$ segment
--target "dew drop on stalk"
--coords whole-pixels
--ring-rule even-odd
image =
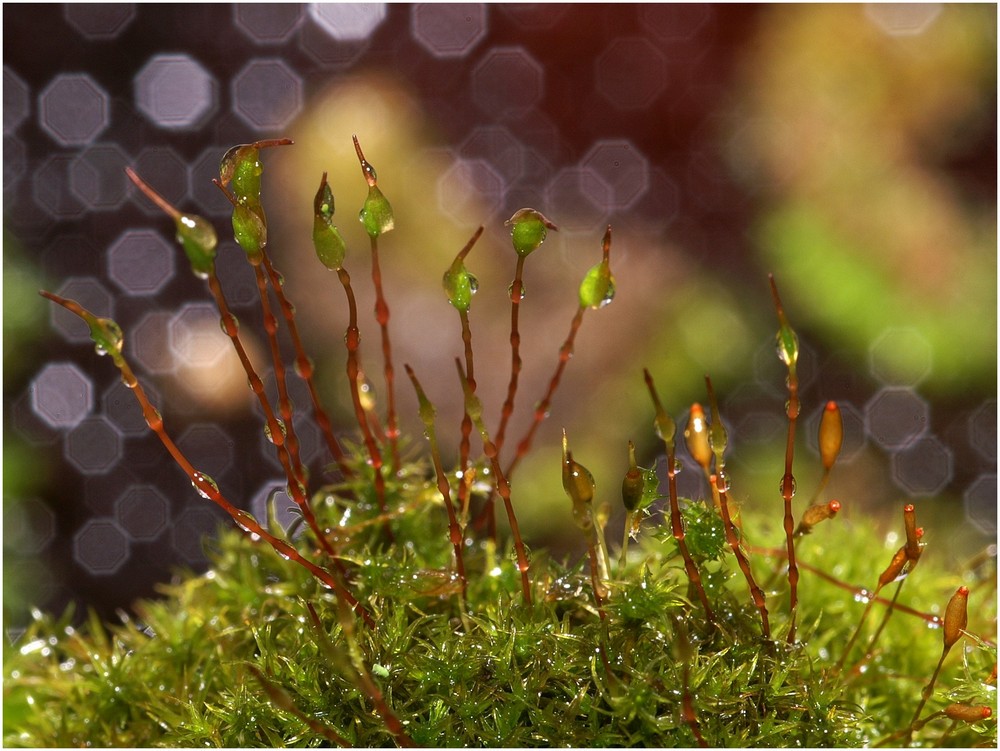
[[[239,331],[239,322],[235,315],[228,313],[220,318],[220,326],[223,332],[232,337],[237,336]]]
[[[523,283],[521,283],[519,295],[519,299],[523,299],[525,295],[525,288]],[[507,287],[508,296],[513,297],[513,281]]]
[[[201,487],[201,483],[209,485],[214,491],[218,492],[218,485],[210,476],[205,473],[196,470],[193,475],[194,479],[192,483],[199,495],[207,500],[211,500],[211,495]]]
[[[265,436],[270,443],[276,443],[269,423],[265,423],[264,428]],[[282,439],[287,434],[285,425],[282,419],[276,417],[276,421],[282,434]]]

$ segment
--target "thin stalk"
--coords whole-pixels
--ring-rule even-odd
[[[765,639],[770,639],[770,632],[769,617],[764,594],[753,578],[748,559],[742,550],[730,515],[727,492],[719,483],[717,475],[712,475],[710,479],[713,489],[718,491],[720,499],[720,504],[727,540],[737,559],[738,564],[746,579],[755,607],[759,610],[762,626],[762,632]]]
[[[347,298],[349,309],[349,321],[345,336],[347,355],[347,377],[357,421],[361,430],[373,469],[375,490],[380,512],[386,514],[386,496],[385,480],[382,472],[383,460],[369,424],[361,400],[358,379],[360,369],[358,353],[360,345],[360,334],[357,323],[357,306],[349,274],[345,268],[340,267],[337,272]],[[394,539],[388,519],[385,522],[385,528],[390,540]]]
[[[455,362],[464,392],[466,411],[478,429],[484,446],[484,451],[491,464],[499,494],[503,500],[511,530],[517,561],[517,565],[521,575],[523,597],[526,604],[532,605],[531,587],[528,575],[529,563],[525,546],[522,539],[511,499],[510,486],[499,463],[497,446],[491,441],[482,417],[482,406],[478,398],[470,389],[469,383],[459,358],[455,358]]]
[[[693,655],[693,651],[685,623],[682,618],[676,618],[675,623],[678,638],[677,642],[682,662],[682,702],[681,713],[684,720],[688,725],[700,747],[710,747],[701,732],[690,687],[690,662]]]
[[[462,610],[464,614],[468,586],[463,553],[464,535],[460,526],[452,501],[450,487],[442,462],[434,424],[434,408],[426,396],[413,370],[408,364],[404,364],[405,371],[411,380],[418,397],[420,416],[425,426],[434,464],[438,489],[442,496],[449,518],[450,539],[453,545],[457,572],[461,582],[461,596]]]
[[[308,387],[317,424],[332,455],[342,473],[347,477],[353,476],[353,471],[347,462],[343,450],[332,431],[332,422],[321,404],[315,383],[313,362],[306,353],[294,317],[295,309],[284,293],[281,276],[274,267],[268,254],[264,254],[264,264],[281,307],[296,354],[295,367],[296,373],[304,380]]]
[[[569,333],[559,351],[559,360],[544,397],[536,406],[532,424],[517,446],[516,454],[508,466],[507,473],[509,477],[529,451],[535,434],[542,421],[547,418],[552,399],[566,366],[572,356],[575,338],[582,322],[586,307],[580,306],[572,319]]]
[[[387,424],[386,433],[389,440],[393,466],[397,471],[400,466],[398,450],[398,442],[399,432],[397,420],[394,384],[394,371],[391,350],[391,342],[388,327],[390,312],[384,296],[378,256],[378,243],[377,238],[371,236],[372,278],[376,296],[375,309],[376,318],[381,330],[381,337],[384,362],[384,376],[387,392]]]
[[[334,592],[337,597],[351,607],[364,621],[369,628],[375,628],[375,622],[371,615],[332,573],[318,566],[302,556],[293,546],[269,533],[248,513],[236,507],[222,495],[211,478],[195,469],[166,432],[161,414],[149,400],[139,381],[121,352],[106,350],[120,371],[123,381],[136,397],[148,426],[157,436],[168,452],[202,496],[214,502],[228,514],[243,531],[270,544],[279,555],[302,566]],[[81,317],[93,329],[102,323],[98,318],[74,301],[66,299],[42,290],[41,295]]]
[[[294,428],[292,403],[288,395],[286,374],[278,336],[278,321],[272,310],[268,293],[267,277],[260,263],[253,265],[263,317],[263,324],[268,337],[278,397],[278,407],[282,417],[283,424],[280,429],[284,436],[283,444],[288,453],[288,466],[285,473],[290,472],[289,483],[295,482],[306,486],[305,472],[301,462],[298,438]],[[269,432],[272,443],[277,440],[272,428]]]
[[[676,478],[677,472],[677,464],[675,456],[675,438],[676,428],[675,424],[663,407],[648,369],[644,369],[644,378],[652,400],[656,414],[656,429],[665,445],[667,456],[668,490],[671,514],[671,522],[672,532],[682,556],[688,577],[695,589],[709,621],[714,624],[715,616],[702,583],[699,570],[692,557],[685,540],[685,532],[679,506]]]
[[[513,413],[520,372],[522,368],[522,361],[520,355],[519,306],[523,298],[523,270],[526,256],[518,254],[513,281],[510,288],[511,314],[511,330],[510,334],[511,356],[511,373],[506,397],[502,407],[501,418],[496,434],[496,445],[498,453],[503,448],[508,421]]]
[[[792,471],[796,423],[800,411],[796,363],[798,350],[797,339],[786,318],[773,275],[768,275],[779,322],[779,354],[788,367],[788,385],[789,397],[786,408],[788,424],[785,455],[784,472],[781,483],[781,493],[784,504],[784,516],[783,520],[788,554],[788,578],[790,595],[790,623],[787,641],[792,644],[795,638],[797,605],[798,604],[797,587],[799,577],[794,548],[795,527],[792,506],[792,499],[795,493],[795,481]]]
[[[256,372],[239,336],[239,321],[229,308],[215,270],[214,259],[196,275],[205,278],[220,314],[220,320],[224,331],[230,339],[247,376],[249,386],[256,396],[264,412],[267,429],[285,471],[290,493],[326,553],[341,567],[336,553],[325,534],[320,528],[300,486],[304,486],[305,480],[295,447],[297,442],[293,431],[289,433],[291,440],[286,451],[286,437],[266,395],[263,384]],[[126,168],[126,174],[143,193],[181,227],[183,219],[180,211],[161,196],[130,168]],[[283,408],[289,411],[285,421],[291,429],[290,401]],[[259,266],[255,266],[259,290],[261,282]],[[233,196],[217,183],[229,200],[234,201]],[[269,311],[265,308],[265,323]],[[272,323],[277,327],[272,315]]]

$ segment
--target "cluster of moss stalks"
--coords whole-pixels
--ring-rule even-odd
[[[408,366],[432,448],[431,457],[379,420],[355,391],[359,441],[333,446],[337,482],[308,491],[289,442],[290,406],[264,410],[288,475],[290,495],[303,497],[297,529],[283,529],[274,516],[259,521],[229,503],[215,483],[175,452],[160,412],[149,404],[123,353],[121,329],[71,302],[45,292],[86,321],[99,351],[110,355],[142,404],[147,421],[204,498],[225,507],[237,522],[206,542],[212,565],[206,574],[183,573],[116,625],[39,613],[16,643],[4,645],[4,743],[9,746],[283,746],[287,745],[420,746],[729,746],[996,745],[995,578],[988,558],[958,571],[944,570],[936,556],[920,557],[935,531],[916,528],[913,505],[905,506],[900,530],[879,530],[861,518],[834,518],[837,501],[814,503],[793,529],[788,515],[727,507],[726,436],[709,381],[710,419],[692,409],[691,426],[704,419],[704,435],[678,436],[648,374],[651,424],[665,443],[669,488],[661,488],[656,473],[622,459],[622,477],[600,481],[603,487],[621,485],[633,538],[610,548],[604,536],[607,513],[593,506],[594,480],[564,443],[563,474],[568,514],[581,528],[588,554],[564,562],[524,548],[516,529],[516,509],[473,388],[471,347],[457,368],[466,403],[465,444],[476,426],[484,455],[463,454],[461,472],[444,472],[435,446],[433,410]],[[260,146],[237,147],[223,160],[220,187],[232,186],[235,234],[257,272],[264,299],[268,279],[279,279],[265,254],[267,224],[259,202]],[[333,201],[324,175],[317,195],[314,239],[321,262],[338,272],[353,312],[347,335],[348,373],[358,376],[356,313],[339,234],[332,234]],[[200,219],[166,205],[194,271],[215,290],[214,236]],[[789,442],[781,491],[791,509],[796,340],[773,289],[779,318],[778,353],[789,367]],[[362,213],[377,268],[377,239],[392,226],[391,210],[358,146],[369,195]],[[706,471],[703,498],[678,499],[671,467],[683,441]],[[519,281],[524,259],[555,225],[533,210],[511,218]],[[609,302],[614,290],[608,262],[609,228],[602,259],[580,286],[580,312]],[[468,246],[444,276],[449,299],[462,314],[476,288],[461,263]],[[497,492],[509,506],[510,535],[495,537],[483,515]],[[750,543],[783,526],[788,546],[763,550]],[[223,326],[239,350],[236,320],[220,301]],[[519,284],[513,284],[512,326],[516,332]],[[311,376],[310,360],[296,360],[298,374]],[[820,448],[835,441],[826,422]],[[291,326],[291,306],[274,290]]]

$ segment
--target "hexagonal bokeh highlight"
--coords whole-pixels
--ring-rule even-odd
[[[3,66],[3,133],[8,134],[16,130],[30,115],[30,87],[9,67]]]
[[[128,436],[144,436],[149,429],[142,412],[141,407],[132,389],[128,388],[120,379],[116,379],[104,392],[101,398],[102,412],[121,434]],[[159,392],[151,383],[143,382],[143,388],[150,401],[155,405],[162,403]]]
[[[112,469],[122,456],[122,443],[120,434],[112,424],[104,417],[87,417],[66,434],[64,441],[64,455],[82,474],[91,475],[105,474]]]
[[[968,440],[973,449],[985,460],[995,464],[997,459],[997,399],[988,399],[973,411],[969,418],[968,425]]]
[[[437,197],[440,210],[452,218],[456,223],[467,224],[471,217],[481,217],[484,222],[494,215],[503,204],[505,186],[504,181],[484,160],[458,158],[439,177],[437,185]]]
[[[128,488],[115,502],[114,511],[119,524],[132,540],[143,542],[153,541],[161,535],[169,523],[169,501],[156,487],[146,484],[137,484]]]
[[[299,113],[303,106],[303,82],[299,75],[282,60],[275,59],[254,59],[243,68],[232,81],[232,110],[241,120],[254,129],[261,130],[286,127]]]
[[[129,157],[115,144],[97,144],[83,150],[69,165],[69,183],[72,193],[90,209],[97,210],[111,210],[119,208],[128,196],[127,179],[124,170],[130,163]]]
[[[665,90],[667,82],[666,61],[663,55],[649,40],[642,37],[618,37],[595,60],[595,86],[604,98],[620,110],[629,111],[647,108]]]
[[[651,4],[639,6],[638,15],[643,28],[662,40],[668,42],[678,42],[692,39],[707,23],[712,18],[713,8],[707,3],[672,3],[670,4]]]
[[[82,216],[86,208],[82,201],[72,192],[70,185],[70,170],[74,160],[72,156],[65,154],[53,154],[33,171],[31,181],[33,202],[49,216],[57,220],[72,219]]]
[[[910,327],[888,328],[874,340],[869,348],[869,364],[872,375],[882,383],[890,385],[907,386],[915,386],[929,376],[933,368],[933,352],[930,344],[918,330]]]
[[[112,244],[107,253],[108,275],[124,292],[137,296],[148,296],[156,294],[172,279],[175,273],[175,248],[155,231],[147,229],[131,229],[122,233]]]
[[[47,425],[55,429],[68,429],[76,427],[92,412],[94,404],[93,386],[89,377],[73,363],[49,363],[35,377],[30,388],[32,411]]]
[[[953,477],[953,453],[937,438],[931,435],[917,440],[901,451],[894,453],[891,460],[891,471],[893,479],[897,485],[912,495],[933,495],[943,490]]]
[[[212,75],[198,62],[188,55],[171,54],[153,56],[134,78],[134,96],[137,107],[151,123],[167,129],[195,129],[202,126],[217,106],[217,84]]]
[[[298,45],[304,53],[317,63],[330,70],[349,67],[358,61],[370,46],[371,40],[367,37],[361,39],[347,40],[339,40],[333,37],[322,27],[315,23],[306,23],[300,29],[298,35]]]
[[[458,148],[458,154],[465,159],[483,159],[503,179],[508,186],[521,177],[525,171],[525,147],[510,131],[507,127],[500,125],[479,125],[473,129]]]
[[[67,3],[64,11],[66,20],[71,25],[84,37],[94,40],[102,40],[113,39],[122,33],[136,17],[136,11],[133,3],[105,3],[101,4],[79,3]]]
[[[148,147],[139,154],[134,164],[134,169],[138,175],[172,205],[179,206],[188,198],[190,188],[187,164],[174,150],[168,147]],[[145,215],[163,219],[163,211],[134,187],[131,191],[132,201]]]
[[[130,548],[128,536],[114,521],[109,519],[96,518],[88,521],[75,533],[73,541],[73,558],[91,575],[110,575],[116,573],[126,562],[130,556]]]
[[[899,3],[885,4],[873,3],[865,5],[864,11],[867,18],[880,30],[890,36],[915,36],[920,34],[931,26],[941,13],[942,7],[940,3]]]
[[[902,387],[884,387],[865,404],[866,429],[871,438],[885,450],[899,450],[911,444],[927,432],[930,418],[929,404],[911,389]]]
[[[966,518],[983,532],[989,535],[997,535],[997,500],[998,494],[997,477],[995,473],[981,475],[970,484],[963,495],[963,500]]]
[[[544,72],[542,66],[521,46],[499,46],[491,49],[476,66],[472,73],[471,84],[472,98],[483,111],[499,119],[518,119],[531,110],[542,98],[544,91]]]
[[[99,281],[91,277],[69,279],[55,292],[60,296],[77,301],[96,316],[114,318],[114,302],[112,296]],[[82,319],[59,305],[53,304],[49,308],[51,326],[58,331],[66,341],[74,343],[91,343],[89,327]]]
[[[623,139],[609,139],[596,142],[581,160],[581,167],[587,173],[600,181],[607,187],[609,198],[609,207],[615,209],[627,209],[636,203],[643,195],[649,187],[649,164],[647,159],[630,141]]]
[[[126,333],[127,345],[131,354],[146,372],[157,374],[172,373],[177,367],[177,361],[172,352],[170,345],[170,323],[173,316],[173,312],[155,310],[148,313]]]
[[[59,74],[39,95],[39,125],[61,146],[80,146],[91,142],[109,125],[109,96],[88,74]]]
[[[339,41],[363,40],[368,38],[385,19],[387,12],[386,3],[312,3],[308,7],[309,16],[320,29],[328,36]]]
[[[27,150],[23,142],[15,136],[9,135],[3,135],[3,188],[5,192],[13,189],[18,182],[23,178],[27,171]]]
[[[412,5],[410,23],[411,35],[415,41],[437,58],[456,58],[465,56],[485,37],[487,30],[487,7],[481,4],[467,3],[430,4],[422,3]]]
[[[607,208],[610,201],[610,190],[602,183],[592,180],[583,180],[590,175],[581,169],[576,167],[567,167],[556,172],[545,188],[545,202],[549,209],[546,213],[559,218],[557,223],[562,231],[594,232],[600,229],[607,216]]]
[[[199,470],[208,474],[218,482],[222,475],[232,467],[234,460],[234,441],[217,425],[209,423],[190,425],[177,440],[177,444],[180,449]]]
[[[287,41],[300,24],[303,18],[302,8],[298,4],[284,3],[279,4],[263,3],[243,3],[233,6],[233,19],[235,27],[250,39],[259,44],[278,44]]]
[[[170,351],[180,360],[179,365],[184,365],[205,368],[215,365],[230,352],[229,339],[220,327],[218,310],[212,303],[187,303],[172,316],[168,326]]]

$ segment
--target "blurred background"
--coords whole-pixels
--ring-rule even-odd
[[[466,263],[481,283],[471,311],[479,389],[494,430],[510,373],[508,284],[516,260],[503,221],[522,206],[538,208],[560,227],[526,263],[521,319],[523,370],[507,451],[521,438],[556,366],[586,269],[600,260],[601,236],[610,223],[617,296],[610,306],[587,314],[550,415],[513,482],[514,501],[529,544],[572,557],[582,549],[560,481],[558,436],[567,428],[576,459],[592,470],[618,540],[623,516],[618,493],[630,438],[649,467],[659,454],[641,368],[651,369],[664,402],[683,430],[691,402],[705,402],[704,374],[711,373],[729,432],[733,495],[747,511],[773,519],[773,529],[750,533],[753,544],[779,544],[785,391],[767,275],[773,271],[800,341],[803,413],[796,467],[799,511],[809,503],[820,477],[815,430],[824,401],[837,399],[845,418],[845,449],[823,498],[840,498],[846,525],[874,515],[897,523],[900,503],[916,501],[931,553],[961,561],[987,548],[995,558],[997,482],[996,6],[990,5],[548,5],[410,4],[94,5],[4,5],[3,514],[5,628],[14,634],[32,606],[58,611],[77,601],[109,617],[182,567],[204,567],[203,537],[227,519],[199,497],[153,436],[110,362],[95,355],[84,325],[36,296],[43,286],[121,323],[127,353],[182,449],[233,501],[261,516],[268,493],[284,484],[253,399],[205,289],[174,244],[172,223],[126,182],[126,164],[180,208],[209,217],[220,232],[219,274],[252,351],[265,349],[252,274],[231,237],[228,204],[210,181],[230,145],[287,135],[296,145],[264,152],[264,196],[273,262],[285,275],[328,407],[347,438],[354,420],[343,371],[346,306],[336,278],[317,263],[311,245],[312,196],[327,170],[361,308],[364,365],[385,408],[367,238],[355,218],[367,192],[350,141],[357,134],[396,213],[396,229],[380,242],[401,417],[414,456],[423,450],[414,397],[400,366],[411,363],[437,407],[445,452],[455,457],[462,400],[450,361],[462,352],[459,321],[439,286],[444,270],[480,223],[487,229]],[[331,459],[304,414],[299,432],[315,479]],[[682,493],[703,494],[695,466],[683,451]]]

